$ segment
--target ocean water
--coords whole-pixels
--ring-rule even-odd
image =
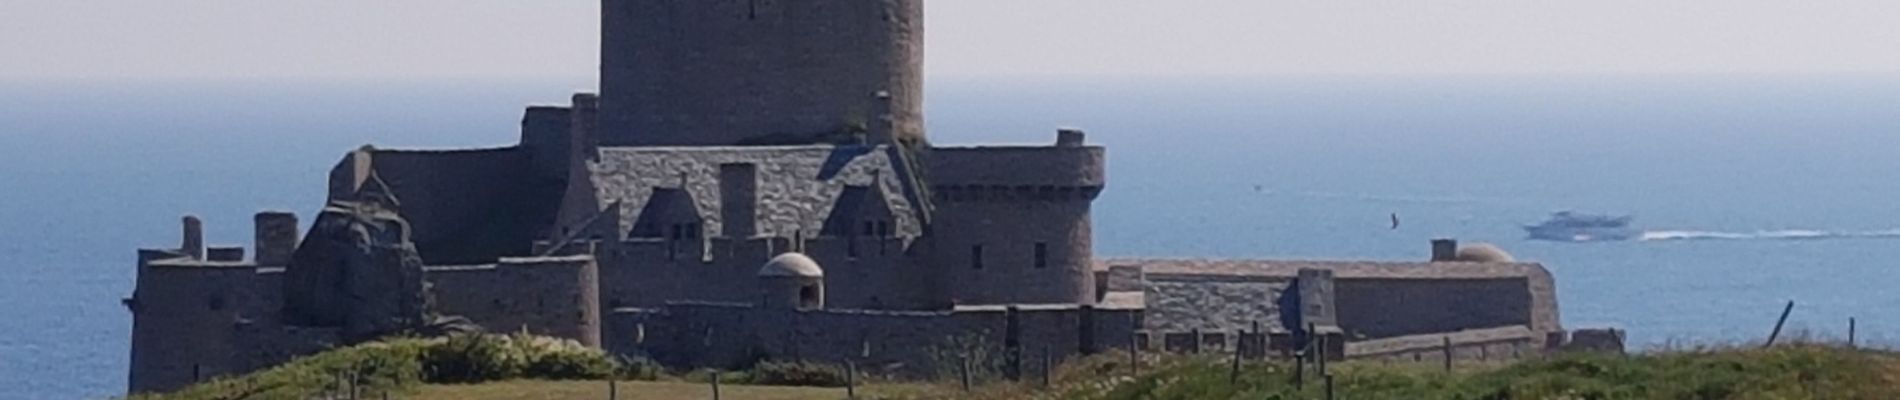
[[[1085,127],[1091,141],[1110,146],[1110,187],[1095,207],[1097,251],[1105,256],[1418,260],[1428,256],[1427,240],[1440,236],[1495,243],[1523,259],[1544,262],[1556,275],[1563,321],[1569,327],[1620,327],[1640,346],[1758,340],[1769,331],[1784,301],[1797,301],[1790,329],[1821,336],[1843,336],[1847,318],[1859,318],[1862,338],[1878,343],[1900,343],[1900,290],[1900,191],[1900,80],[1842,78],[1384,77],[1217,81],[931,81],[929,135],[938,143],[1049,142],[1058,126]],[[130,322],[119,300],[131,293],[135,247],[176,245],[180,214],[202,215],[211,244],[249,244],[251,213],[284,208],[308,217],[321,203],[325,171],[346,151],[367,142],[390,147],[468,147],[512,144],[523,104],[565,102],[571,81],[434,83],[206,82],[134,83],[0,83],[0,284],[0,398],[98,398],[124,391]],[[1644,241],[1578,244],[1524,241],[1518,227],[1561,209],[1637,215]],[[1404,221],[1397,231],[1388,228],[1395,212]]]

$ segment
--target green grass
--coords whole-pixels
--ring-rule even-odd
[[[1681,350],[1629,356],[1585,354],[1566,354],[1542,360],[1503,364],[1468,364],[1448,373],[1432,363],[1345,362],[1330,366],[1339,398],[1357,400],[1402,399],[1493,400],[1700,399],[1900,399],[1900,357],[1883,351],[1854,350],[1818,345],[1788,345],[1771,349],[1743,348]],[[1032,372],[1027,382],[988,384],[967,393],[953,383],[875,383],[859,392],[863,399],[1045,399],[1114,400],[1323,399],[1320,379],[1309,377],[1304,387],[1296,388],[1289,365],[1279,362],[1245,363],[1238,383],[1230,383],[1230,363],[1225,359],[1180,357],[1146,363],[1140,375],[1131,377],[1124,358],[1109,355],[1070,362],[1058,368],[1052,387],[1042,387]],[[310,398],[328,382],[326,366],[349,365],[377,356],[348,348],[300,361],[289,366],[222,383],[225,391],[197,387],[166,399]],[[514,381],[463,385],[421,385],[396,382],[372,390],[393,389],[391,398],[495,400],[524,399],[606,399],[607,385],[604,381]],[[680,376],[660,376],[658,382],[619,382],[620,399],[711,398],[702,372]],[[722,385],[724,399],[843,399],[841,388]],[[237,396],[227,388],[232,382],[275,383],[280,390]],[[726,373],[721,379],[746,380],[747,373]]]
[[[1573,354],[1546,360],[1472,367],[1447,372],[1422,364],[1345,363],[1333,366],[1336,396],[1349,399],[1454,399],[1459,400],[1580,399],[1900,399],[1900,360],[1890,354],[1813,345],[1798,345],[1764,349],[1736,349],[1662,353],[1632,356]],[[1319,380],[1309,378],[1304,388],[1295,388],[1289,366],[1272,362],[1244,366],[1239,383],[1230,383],[1230,364],[1218,359],[1179,359],[1166,362],[1135,378],[1124,375],[1117,379],[1068,381],[1051,391],[1034,395],[1038,398],[1118,400],[1125,399],[1312,399],[1324,396]],[[1020,398],[1025,396],[999,395],[984,398]]]

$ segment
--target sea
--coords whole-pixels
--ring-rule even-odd
[[[1626,329],[1633,346],[1644,349],[1755,343],[1767,337],[1786,303],[1794,301],[1789,333],[1818,338],[1844,338],[1850,317],[1858,320],[1858,340],[1879,346],[1900,341],[1900,186],[1900,79],[1850,76],[1333,76],[1242,79],[1028,78],[947,78],[928,81],[928,135],[938,144],[1050,143],[1059,126],[1085,129],[1091,142],[1109,146],[1109,186],[1094,208],[1097,252],[1102,256],[1387,260],[1425,260],[1433,237],[1492,243],[1523,259],[1544,263],[1555,275],[1565,327]],[[325,173],[345,152],[360,146],[442,148],[499,146],[515,142],[523,105],[564,103],[569,93],[591,87],[591,80],[496,80],[484,81],[222,81],[0,82],[0,399],[102,398],[124,394],[131,315],[119,302],[133,291],[135,248],[177,245],[182,214],[203,216],[210,244],[249,245],[252,212],[294,210],[308,221],[323,199]],[[1561,210],[1635,216],[1640,240],[1591,243],[1527,242],[1521,227]]]

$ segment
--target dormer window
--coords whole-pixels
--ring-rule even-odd
[[[673,188],[656,188],[642,208],[628,237],[650,239],[665,239],[677,241],[699,239],[702,235],[703,219],[691,194],[685,190]]]
[[[889,206],[888,199],[878,186],[846,186],[840,193],[825,223],[822,234],[826,236],[839,237],[861,237],[886,238],[894,236],[891,220],[896,217]]]

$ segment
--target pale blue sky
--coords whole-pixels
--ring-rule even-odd
[[[1072,76],[1155,77],[1256,77],[1327,74],[1757,74],[1900,76],[1900,2],[1885,0],[1835,1],[1387,1],[1365,2],[1241,0],[933,0],[928,3],[928,68],[935,77]],[[3,0],[0,11],[0,79],[341,78],[345,79],[478,78],[552,78],[591,81],[596,62],[597,0]]]

